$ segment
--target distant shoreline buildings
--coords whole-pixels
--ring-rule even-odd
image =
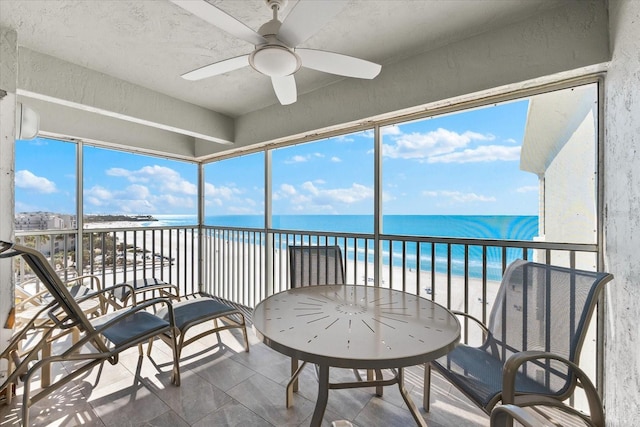
[[[38,211],[36,212],[21,212],[16,214],[14,220],[15,229],[21,231],[42,230],[77,229],[77,221],[75,215]],[[158,221],[151,215],[87,215],[83,218],[85,222],[106,222],[129,221]]]

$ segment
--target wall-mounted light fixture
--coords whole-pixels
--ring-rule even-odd
[[[26,140],[35,138],[39,131],[39,117],[38,113],[21,103],[16,103],[16,134],[15,139]]]

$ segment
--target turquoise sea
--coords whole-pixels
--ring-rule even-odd
[[[538,216],[499,215],[491,216],[469,215],[385,215],[383,219],[383,234],[405,236],[453,237],[504,240],[520,240],[531,241],[538,233]],[[367,234],[373,234],[373,215],[274,215],[272,229]],[[205,224],[209,225],[250,228],[260,228],[264,226],[263,217],[258,215],[237,215],[233,216],[209,216],[205,218]],[[436,272],[446,272],[448,259],[447,247],[443,245],[436,245],[435,255],[431,253],[431,245],[423,244],[420,248],[420,269],[431,270],[431,263],[435,260]],[[156,215],[157,221],[145,224],[151,226],[179,226],[196,224],[196,217],[191,215]],[[498,248],[489,248],[486,254],[487,260],[488,278],[497,280],[501,277],[502,251]],[[482,277],[482,249],[476,246],[469,248],[469,273],[471,277]],[[452,275],[464,275],[464,247],[454,244],[451,248]],[[402,242],[395,242],[391,248],[387,241],[383,245],[383,252],[385,263],[389,263],[389,253],[393,254],[391,262],[396,266],[402,266]],[[406,268],[417,269],[418,261],[416,243],[407,243],[406,248]],[[521,250],[509,249],[507,253],[507,262],[523,256]],[[353,242],[348,240],[346,252],[353,259]],[[359,261],[364,261],[365,251],[360,249],[356,255]],[[368,250],[370,258],[373,252]],[[342,245],[343,240],[337,242]]]

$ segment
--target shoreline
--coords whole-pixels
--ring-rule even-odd
[[[452,310],[464,310],[466,305],[471,314],[482,314],[482,302],[493,301],[497,292],[500,281],[486,279],[486,290],[483,290],[483,279],[452,274],[449,281],[448,274],[436,272],[432,277],[431,271],[425,270],[418,271],[414,268],[384,265],[379,286],[403,291],[429,299],[446,306],[450,304]],[[103,223],[90,223],[87,229],[118,228],[134,228],[134,230],[114,231],[119,243],[124,242],[125,234],[128,246],[135,243],[140,252],[136,258],[136,269],[140,268],[144,257],[143,250],[150,251],[155,246],[152,256],[157,254],[168,259],[176,256],[187,259],[191,259],[191,244],[184,244],[190,239],[182,238],[184,230],[171,230],[171,236],[160,240],[157,234],[163,231],[146,230],[139,222],[107,222]],[[375,285],[375,280],[373,263],[366,263],[361,260],[345,259],[345,275],[347,283],[362,285]],[[252,254],[261,249],[251,242],[241,242],[231,241],[236,245],[245,247],[240,251],[234,251],[241,256],[238,263],[249,266],[255,262]],[[275,255],[274,260],[274,277],[279,278],[287,278],[289,273],[283,274],[288,267],[288,256]],[[230,242],[226,239],[210,236],[211,241],[204,244],[209,248],[224,248],[223,241]],[[192,272],[191,263],[182,263],[181,268],[187,270],[180,272],[182,277],[191,277]],[[239,271],[233,273],[228,279],[229,283],[239,283],[242,279]],[[274,289],[285,289],[289,284],[276,283]],[[254,267],[260,271],[265,271],[264,261]],[[168,269],[170,266],[160,262],[156,269]],[[119,276],[124,273],[116,271],[114,275]],[[152,270],[151,276],[159,274]],[[145,233],[135,237],[140,231]],[[191,233],[190,229],[185,232]]]

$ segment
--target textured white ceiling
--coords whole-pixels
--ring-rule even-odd
[[[19,45],[235,118],[277,103],[269,79],[248,67],[222,75],[195,82],[186,81],[179,75],[201,66],[250,52],[253,47],[246,42],[233,37],[166,0],[131,1],[117,0],[0,0],[0,25],[17,31]],[[352,0],[345,9],[320,31],[301,46],[338,52],[380,63],[385,66],[422,52],[504,26],[560,4],[561,0],[428,0],[401,1]],[[263,0],[210,0],[217,6],[255,30],[271,18],[271,12]],[[296,75],[298,94],[309,93],[343,78],[302,68]],[[281,17],[285,17],[297,1],[290,0]]]

